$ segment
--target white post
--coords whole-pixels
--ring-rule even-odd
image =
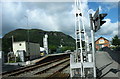
[[[92,47],[93,57],[94,69],[94,76],[96,79],[96,67],[95,54],[95,43],[94,32],[95,31],[91,30],[91,33],[92,37],[91,35],[92,39]]]
[[[14,38],[12,34],[12,49],[11,49],[15,55],[13,48]]]
[[[91,32],[92,44],[92,51],[93,57],[94,69],[94,78],[96,78],[96,67],[95,54],[95,41],[94,28],[93,21],[92,14],[90,14],[90,20],[91,28]]]
[[[86,38],[87,42],[86,40],[87,44],[87,51],[90,51],[89,42],[89,37],[87,35]]]
[[[74,58],[72,52],[70,55],[70,76],[72,79],[73,75],[71,66],[74,61]]]
[[[12,45],[13,47],[14,39],[13,34],[12,36]]]
[[[80,17],[78,17],[79,21],[78,23],[79,29],[79,31],[80,35],[79,33],[80,43],[80,52],[81,64],[83,64],[83,56],[82,45],[82,37],[80,24]],[[83,65],[81,67],[81,77],[83,77]]]
[[[43,38],[43,42],[46,53],[48,54],[48,42],[47,38],[48,40],[48,35],[46,33],[45,36]]]

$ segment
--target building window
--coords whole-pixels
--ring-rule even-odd
[[[104,40],[102,38],[100,41],[99,39],[99,44],[104,43]]]
[[[20,42],[19,46],[23,45],[21,44]]]

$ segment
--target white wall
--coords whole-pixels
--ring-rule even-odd
[[[18,56],[17,51],[18,50],[25,50],[26,53],[26,42],[24,41],[20,42],[13,42],[13,51],[16,56]]]

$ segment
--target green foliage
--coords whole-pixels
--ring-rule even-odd
[[[73,47],[66,46],[62,46],[64,47],[58,47],[56,51],[56,52],[60,53],[64,53],[67,49],[68,50],[74,51],[75,49],[74,45]]]
[[[14,58],[10,58],[9,63],[15,63],[15,58],[13,57]]]
[[[15,61],[14,60],[10,60],[9,63],[15,63]]]
[[[17,62],[21,62],[20,57],[17,57],[16,60]]]
[[[64,46],[60,49],[63,51],[69,50],[74,51],[75,49],[75,47]]]
[[[120,46],[120,40],[116,34],[112,39],[112,45],[116,46]]]
[[[56,52],[57,46],[53,45],[49,45],[49,51],[50,49],[49,53],[53,53]]]

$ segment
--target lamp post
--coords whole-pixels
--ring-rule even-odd
[[[27,27],[28,27],[27,31],[27,35],[28,47],[28,56],[29,54],[28,58],[29,57],[28,59],[30,59],[30,55],[29,48],[29,31],[28,20],[28,16],[24,16],[27,18]]]

